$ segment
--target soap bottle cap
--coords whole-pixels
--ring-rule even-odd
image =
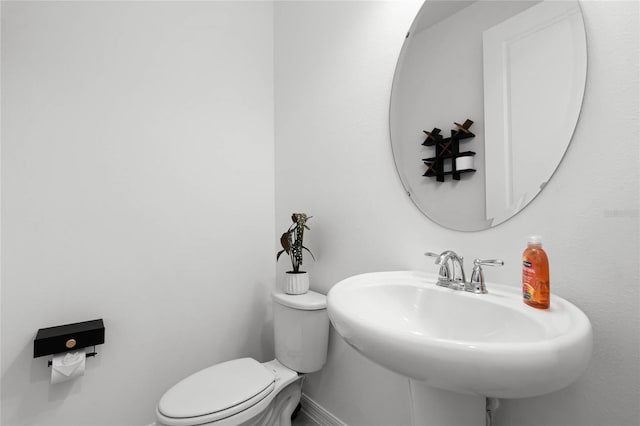
[[[528,237],[528,244],[537,245],[542,245],[542,237],[539,235],[533,235]]]

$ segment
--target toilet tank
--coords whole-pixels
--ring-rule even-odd
[[[274,339],[276,359],[288,368],[301,373],[308,373],[320,370],[326,362],[328,343],[329,323],[326,296],[312,291],[299,295],[290,295],[277,290],[273,293]]]

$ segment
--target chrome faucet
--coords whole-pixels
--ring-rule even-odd
[[[483,294],[487,293],[482,268],[481,266],[500,266],[504,265],[504,261],[496,259],[486,260],[475,259],[473,271],[470,282],[466,282],[463,263],[463,257],[448,249],[440,254],[429,252],[425,253],[426,256],[435,257],[435,263],[440,266],[439,275],[437,285],[457,290],[463,290],[479,294]]]

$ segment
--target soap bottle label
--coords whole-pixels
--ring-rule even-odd
[[[534,300],[535,292],[535,271],[533,270],[531,262],[524,260],[523,263],[523,286],[522,290],[523,294],[523,298],[528,301]]]

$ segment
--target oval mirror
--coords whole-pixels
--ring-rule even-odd
[[[390,107],[390,126],[392,149],[397,170],[407,192],[417,207],[434,222],[451,229],[465,231],[483,230],[500,224],[519,212],[542,190],[558,166],[569,144],[579,116],[586,80],[586,39],[582,15],[577,1],[432,1],[427,0],[414,21],[402,48],[394,76]]]

